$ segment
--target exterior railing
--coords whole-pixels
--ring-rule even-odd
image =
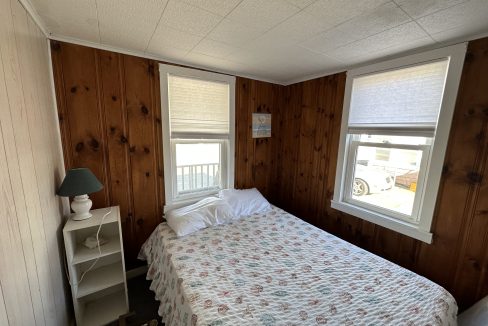
[[[218,163],[212,163],[208,164],[182,165],[176,167],[177,173],[177,190],[179,194],[187,192],[191,192],[196,190],[200,190],[211,189],[219,187],[220,183],[220,172]]]

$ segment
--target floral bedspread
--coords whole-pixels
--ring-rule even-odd
[[[245,217],[231,224],[208,228],[179,239],[166,223],[160,224],[142,247],[139,258],[148,260],[149,268],[147,278],[152,280],[151,287],[160,303],[159,312],[167,326],[178,325],[413,325],[456,325],[457,303],[446,290],[425,278],[361,249],[311,225],[278,208],[274,208],[270,213]]]

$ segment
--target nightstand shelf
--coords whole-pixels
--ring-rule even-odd
[[[73,256],[71,264],[77,264],[93,260],[100,256],[103,257],[117,253],[121,253],[121,247],[120,243],[116,237],[111,237],[107,239],[109,242],[101,246],[101,256],[100,255],[98,248],[90,249],[84,246],[78,246]]]
[[[119,316],[128,312],[128,302],[120,219],[120,214],[118,206],[114,207],[92,210],[93,216],[87,220],[75,221],[70,218],[67,222],[63,230],[68,267],[71,283],[71,288],[77,326],[88,325],[104,325],[112,321],[117,320]],[[98,248],[88,249],[83,243],[87,237],[95,235],[101,224],[99,236],[109,241],[100,247],[101,255]],[[83,280],[79,281],[84,273]]]
[[[79,285],[77,291],[76,297],[79,299],[91,294],[98,292],[119,284],[123,284],[125,278],[123,274],[122,269],[120,262],[118,262],[105,266],[99,268],[91,271],[86,274],[83,280]]]
[[[92,301],[89,301],[85,304],[84,311],[83,325],[104,325],[113,321],[113,316],[119,316],[127,313],[127,305],[125,300],[124,291],[120,291],[102,297]]]

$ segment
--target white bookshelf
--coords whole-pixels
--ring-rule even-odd
[[[125,314],[129,311],[126,281],[119,207],[115,206],[91,211],[93,217],[82,221],[74,221],[70,217],[63,229],[67,262],[71,286],[76,322],[78,326],[87,325],[92,326],[104,325],[112,321],[117,320],[119,316]],[[100,247],[100,252],[97,248],[91,249],[84,246],[83,242],[89,235],[95,235],[101,222],[100,236],[109,241]],[[81,282],[79,282],[82,275],[96,260],[95,265],[86,273]],[[110,213],[104,218],[105,213]]]

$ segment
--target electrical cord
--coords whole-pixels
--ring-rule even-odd
[[[81,276],[79,281],[75,284],[72,284],[68,272],[67,274],[66,261],[65,262],[65,271],[67,275],[69,284],[73,286],[78,286],[82,282],[84,277],[89,271],[93,269],[93,268],[97,263],[101,257],[102,255],[100,243],[99,238],[99,234],[105,218],[106,218],[106,216],[110,215],[112,211],[112,208],[110,208],[109,212],[106,213],[102,218],[97,231],[96,235],[97,245],[99,253],[99,255],[95,260],[90,266],[90,267],[83,272]]]

